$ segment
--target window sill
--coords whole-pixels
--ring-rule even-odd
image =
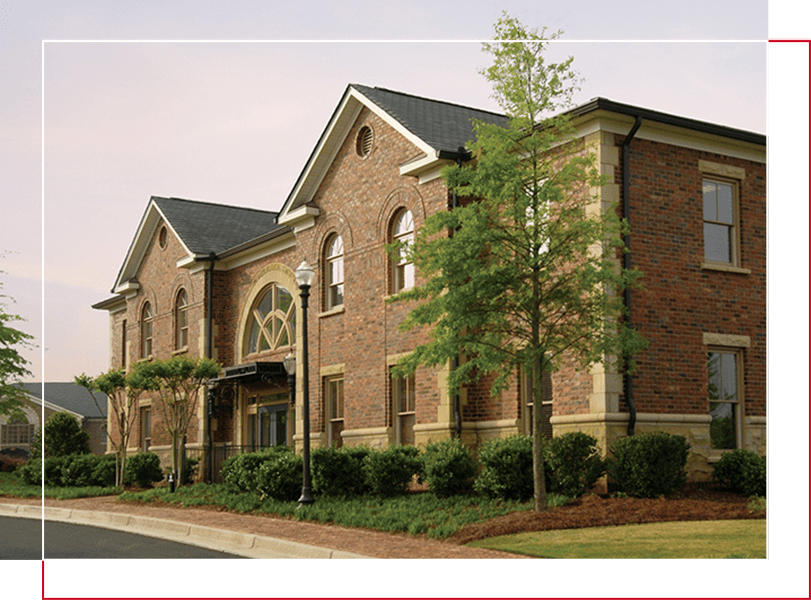
[[[316,314],[317,318],[324,318],[344,313],[345,309],[343,304],[339,306],[334,308],[327,311]]]
[[[188,346],[183,346],[185,347],[172,351],[172,356],[188,353]]]
[[[710,270],[734,273],[743,274],[751,274],[751,270],[734,266],[733,265],[713,263],[701,262],[701,270]]]

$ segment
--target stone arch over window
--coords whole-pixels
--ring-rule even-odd
[[[295,326],[299,319],[299,303],[294,271],[287,266],[280,263],[274,263],[261,270],[253,279],[244,297],[245,302],[240,313],[235,343],[235,356],[241,359],[258,352],[262,352],[300,344],[300,333]]]
[[[414,287],[414,265],[406,256],[406,247],[414,241],[414,220],[412,212],[406,208],[401,208],[395,213],[390,225],[388,239],[389,243],[399,243],[403,245],[398,253],[390,258],[390,290],[392,294]]]
[[[343,239],[340,234],[334,233],[328,236],[324,247],[323,260],[324,267],[323,274],[324,304],[326,311],[342,306],[344,302],[344,262],[345,252]]]
[[[188,313],[189,301],[188,294],[184,288],[182,288],[175,294],[174,313],[175,337],[175,350],[181,350],[188,347],[189,335]]]

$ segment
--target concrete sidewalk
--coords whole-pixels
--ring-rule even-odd
[[[302,558],[306,559],[341,558],[373,558],[367,556],[263,536],[184,523],[176,521],[116,513],[59,508],[45,506],[44,517],[46,521],[57,521],[117,530],[218,550],[249,558]],[[40,520],[43,516],[42,507],[34,505],[17,505],[0,503],[0,516],[16,517]]]

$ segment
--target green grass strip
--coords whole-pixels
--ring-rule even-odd
[[[628,559],[651,558],[766,558],[766,521],[761,519],[747,520],[672,522],[608,527],[531,532],[497,537],[471,542],[469,546],[505,551],[542,558],[615,558]]]

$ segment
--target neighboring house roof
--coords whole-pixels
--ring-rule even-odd
[[[165,221],[179,239],[187,254],[186,261],[191,262],[204,259],[212,253],[218,255],[228,250],[285,229],[276,222],[277,212],[184,199],[153,196],[148,204],[118,275],[112,291],[119,292],[126,290],[127,282],[134,278],[155,230],[161,222]],[[116,298],[98,304],[115,304]],[[109,308],[105,305],[97,308]]]
[[[70,382],[47,382],[43,384],[37,383],[23,383],[19,384],[28,394],[33,399],[42,403],[47,407],[57,411],[62,410],[76,414],[86,418],[101,418],[99,411],[100,407],[105,418],[107,414],[107,396],[101,392],[96,392],[94,395],[98,401],[99,407],[97,407],[86,388]],[[44,399],[43,396],[43,386],[44,384]]]

